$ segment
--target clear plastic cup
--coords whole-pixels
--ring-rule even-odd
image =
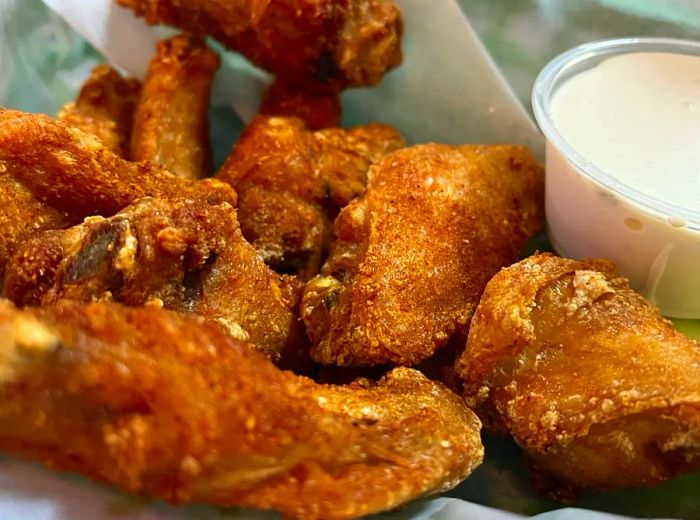
[[[553,60],[540,72],[533,89],[532,104],[536,119],[546,138],[546,210],[548,234],[556,253],[569,258],[608,258],[616,264],[622,274],[629,278],[631,285],[659,307],[665,316],[677,318],[700,319],[700,201],[696,212],[638,191],[592,164],[565,141],[552,122],[550,103],[557,88],[572,77],[615,55],[634,52],[667,52],[700,56],[700,43],[673,39],[635,37],[594,42],[571,49]]]

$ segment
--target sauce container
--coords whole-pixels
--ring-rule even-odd
[[[591,154],[585,154],[565,140],[553,117],[552,100],[557,91],[570,80],[596,67],[613,57],[633,53],[669,53],[700,57],[700,43],[688,41],[657,38],[627,38],[588,43],[570,50],[551,61],[540,73],[535,83],[532,96],[533,111],[546,140],[546,207],[547,231],[554,250],[562,256],[572,258],[607,258],[614,262],[633,287],[658,306],[666,317],[700,319],[700,199],[695,207],[677,204],[623,180],[612,171],[607,171],[594,164]],[[696,135],[696,151],[700,155],[700,135]],[[645,144],[640,143],[639,154],[646,153]],[[697,79],[697,92],[700,97],[700,79]],[[665,171],[659,171],[658,176],[665,176]],[[649,107],[640,106],[638,110],[643,111]],[[700,183],[700,170],[696,177]]]

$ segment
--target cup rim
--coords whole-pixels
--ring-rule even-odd
[[[619,180],[587,160],[566,141],[556,128],[552,120],[550,105],[555,86],[563,74],[572,67],[590,62],[598,62],[601,57],[637,52],[664,52],[700,56],[700,42],[680,39],[649,37],[628,37],[595,41],[577,46],[559,55],[552,60],[541,70],[534,83],[531,100],[535,118],[549,144],[557,148],[560,153],[588,178],[617,194],[621,195],[633,204],[660,218],[668,220],[683,221],[683,227],[700,231],[700,212],[668,202],[638,190]]]

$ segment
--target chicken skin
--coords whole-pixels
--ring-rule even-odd
[[[233,336],[252,343],[275,362],[285,367],[302,369],[308,356],[304,332],[293,311],[297,297],[286,292],[285,281],[267,267],[241,235],[234,208],[227,203],[210,204],[200,199],[157,200],[146,197],[111,218],[89,217],[84,223],[64,231],[51,231],[35,235],[19,248],[7,267],[4,294],[19,305],[46,305],[65,298],[78,300],[111,299],[134,307],[148,303],[187,313],[193,313],[218,322]]]
[[[376,84],[386,72],[401,63],[401,45],[402,19],[398,7],[390,0],[268,0],[263,2],[252,0],[117,0],[122,5],[129,8],[149,23],[171,25],[194,33],[212,36],[226,46],[241,53],[254,63],[286,82],[294,84],[310,83],[343,86],[364,86]]]
[[[319,86],[297,85],[289,85],[282,81],[276,80],[268,87],[263,98],[259,113],[263,115],[271,116],[294,117],[301,119],[310,130],[317,130],[327,128],[340,127],[341,107],[340,93],[337,89]]]
[[[142,88],[140,81],[130,78],[124,78],[116,71],[105,65],[98,65],[91,73],[84,83],[76,100],[64,106],[58,115],[58,119],[71,126],[97,137],[107,149],[125,159],[130,159],[130,144],[134,113]]]
[[[372,164],[388,153],[403,146],[404,142],[400,135],[389,126],[376,124],[352,128],[348,130],[332,129],[310,132],[299,118],[257,116],[251,123],[234,146],[231,153],[217,174],[217,178],[232,184],[239,196],[239,218],[244,237],[252,243],[271,267],[280,273],[295,274],[306,280],[317,274],[329,246],[332,220],[340,209],[364,190],[367,171]]]
[[[151,61],[144,84],[143,92],[135,114],[132,143],[132,159],[136,161],[147,161],[159,168],[167,170],[180,177],[198,179],[211,175],[211,157],[208,113],[212,81],[219,66],[219,56],[208,48],[202,38],[186,34],[181,34],[158,42],[156,53]]]
[[[274,509],[294,518],[352,518],[393,508],[414,498],[447,490],[466,477],[483,460],[479,421],[458,396],[410,368],[396,368],[376,384],[363,379],[345,387],[321,385],[277,368],[246,344],[224,333],[218,325],[153,307],[127,308],[111,303],[60,302],[51,307],[17,310],[7,301],[0,301],[0,451],[38,460],[52,468],[77,472],[136,494],[179,503],[192,502]]]
[[[225,183],[211,179],[197,182],[178,178],[168,172],[143,164],[136,164],[122,159],[110,151],[94,136],[49,117],[10,110],[0,109],[0,204],[7,209],[0,216],[0,274],[17,245],[36,231],[60,228],[78,223],[87,216],[94,215],[110,216],[144,196],[172,197],[177,196],[202,196],[213,202],[222,201],[237,204],[236,193]]]
[[[602,260],[573,261],[546,254],[530,257],[500,272],[488,284],[472,322],[467,345],[455,368],[463,380],[465,398],[481,417],[487,430],[511,434],[538,471],[551,475],[557,487],[610,489],[655,484],[678,474],[700,469],[700,344],[677,332],[653,305],[632,290],[610,262]]]
[[[366,192],[342,210],[334,225],[335,243],[321,274],[307,284],[302,301],[301,314],[313,344],[312,356],[318,363],[356,366],[389,364],[398,365],[415,365],[429,358],[455,336],[466,333],[471,315],[488,280],[503,266],[515,261],[527,238],[539,228],[543,213],[543,176],[541,167],[525,148],[514,146],[472,146],[418,145],[389,154],[370,169]]]
[[[71,224],[71,220],[69,215],[50,206],[42,201],[23,185],[12,177],[6,176],[0,172],[0,203],[3,209],[0,213],[0,282],[3,281],[6,264],[19,243],[27,237],[39,231],[50,229],[59,229]]]

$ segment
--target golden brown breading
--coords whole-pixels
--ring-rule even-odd
[[[479,435],[480,423],[459,397],[411,369],[397,368],[375,384],[363,380],[346,387],[325,386],[278,369],[245,344],[222,333],[220,328],[202,321],[155,308],[124,308],[115,304],[63,302],[54,307],[17,310],[6,302],[0,302],[0,450],[38,460],[53,468],[80,472],[90,477],[139,494],[175,502],[194,502],[273,509],[298,518],[351,518],[396,507],[416,497],[448,490],[469,474],[482,461],[483,451]]]
[[[69,103],[62,108],[57,117],[67,124],[98,137],[107,149],[125,159],[130,159],[130,142],[134,113],[141,91],[141,82],[132,78],[124,78],[116,71],[105,65],[96,66],[84,83],[75,102]]]
[[[304,121],[305,125],[311,130],[340,126],[341,110],[340,92],[335,88],[309,85],[296,86],[289,85],[282,81],[276,79],[266,91],[259,112],[260,114],[272,116],[296,117]]]
[[[22,240],[36,232],[48,229],[58,229],[70,224],[70,217],[46,204],[37,198],[19,182],[12,178],[0,174],[0,222],[0,285],[3,279],[6,263],[13,253],[16,247]]]
[[[267,264],[277,271],[309,278],[320,264],[323,245],[327,242],[328,220],[321,205],[324,198],[323,185],[314,167],[315,156],[313,140],[299,119],[258,116],[253,120],[236,143],[221,169],[217,172],[216,177],[231,184],[239,196],[239,219],[244,237],[255,246]]]
[[[318,147],[316,168],[321,179],[328,186],[323,189],[328,192],[332,202],[330,215],[335,218],[338,211],[364,192],[367,182],[367,173],[370,167],[388,154],[405,146],[405,142],[398,132],[391,126],[382,124],[371,124],[347,129],[329,128],[312,133]]]
[[[633,291],[610,263],[602,260],[571,261],[550,255],[536,255],[500,272],[489,282],[472,322],[468,343],[455,368],[464,381],[466,402],[475,408],[490,431],[511,433],[538,470],[547,472],[572,485],[608,489],[657,483],[677,474],[700,469],[700,344],[678,333],[654,306]]]
[[[167,172],[147,165],[128,162],[111,153],[96,137],[45,116],[0,109],[0,203],[9,208],[3,215],[0,248],[0,274],[15,245],[35,231],[62,227],[74,224],[90,215],[110,216],[144,196],[176,197],[181,196],[206,196],[211,202],[226,201],[234,205],[238,202],[235,193],[226,183],[210,179],[197,182],[178,178]]]
[[[197,179],[211,175],[211,152],[210,148],[208,113],[212,81],[219,64],[219,56],[208,48],[202,38],[186,34],[181,34],[158,42],[156,53],[150,63],[144,84],[143,92],[135,114],[132,142],[132,159],[136,161],[148,161],[157,167],[165,169],[180,177]]]
[[[36,235],[21,246],[8,264],[4,289],[6,297],[21,305],[46,305],[65,298],[86,301],[101,298],[111,299],[132,306],[154,303],[177,311],[196,314],[221,323],[233,336],[250,341],[279,365],[301,370],[310,365],[304,332],[293,310],[298,298],[283,287],[283,281],[264,264],[252,246],[242,238],[234,208],[227,203],[212,205],[203,200],[160,200],[142,199],[111,218],[89,217],[84,223],[64,231],[50,231]]]
[[[210,35],[228,47],[243,54],[253,62],[284,80],[297,85],[308,81],[343,86],[376,84],[386,71],[398,65],[401,60],[401,40],[402,26],[401,13],[392,0],[228,0],[117,0],[120,4],[131,9],[151,23],[172,25],[194,33]]]
[[[240,195],[239,218],[244,236],[254,245],[269,265],[279,272],[295,274],[306,280],[317,274],[329,243],[332,220],[339,209],[364,189],[367,170],[372,163],[391,151],[403,146],[403,140],[395,130],[385,125],[369,125],[348,130],[334,129],[309,132],[300,119],[258,116],[254,119],[238,141],[217,175],[219,179],[229,182]]]
[[[527,238],[539,228],[543,213],[543,176],[541,167],[525,148],[514,146],[471,146],[419,145],[392,153],[370,168],[367,188],[363,195],[346,206],[335,221],[334,232],[336,241],[321,274],[307,284],[302,302],[302,316],[313,344],[312,357],[322,364],[355,365],[373,365],[377,364],[414,365],[430,357],[456,334],[466,332],[471,315],[488,280],[503,266],[515,261]]]
[[[225,183],[212,179],[197,181],[178,178],[166,171],[141,163],[133,163],[120,158],[109,151],[93,136],[45,116],[10,110],[0,109],[0,175],[12,177],[21,183],[38,198],[58,209],[81,215],[112,215],[143,196],[178,197],[192,195],[206,195],[210,201],[226,201],[236,206],[236,193]]]

